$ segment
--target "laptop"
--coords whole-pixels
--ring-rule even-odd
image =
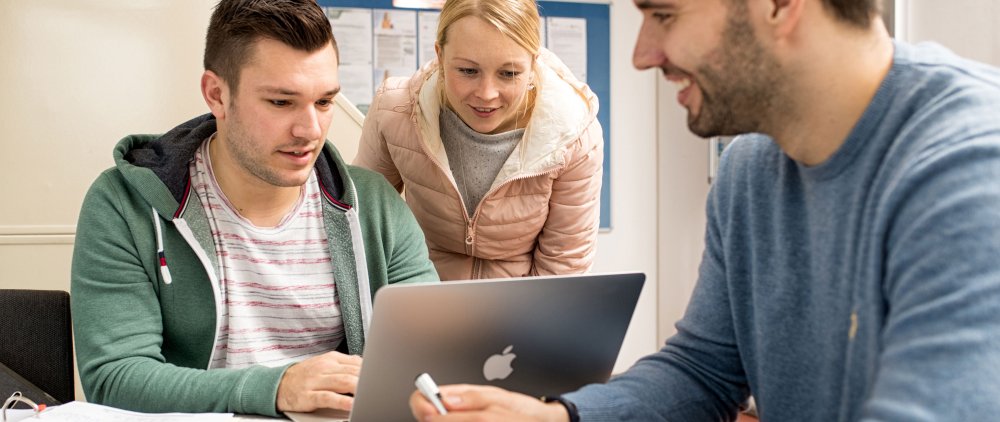
[[[565,276],[553,276],[386,286],[376,292],[374,310],[353,407],[348,419],[347,412],[328,409],[310,413],[286,412],[296,422],[361,421],[396,421],[413,420],[408,404],[417,375],[427,371],[439,385],[463,383],[492,385],[537,397],[571,392],[589,383],[604,382],[609,378],[645,280],[643,272]]]

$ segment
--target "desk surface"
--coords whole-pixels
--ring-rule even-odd
[[[275,418],[263,416],[255,415],[242,415],[238,414],[233,416],[232,420],[237,421],[290,421],[286,418]]]

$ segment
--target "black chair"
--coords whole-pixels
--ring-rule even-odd
[[[65,403],[74,400],[73,354],[70,303],[70,295],[64,291],[0,289],[0,402],[18,389],[30,399],[50,405]]]

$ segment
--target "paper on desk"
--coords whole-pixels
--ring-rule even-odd
[[[6,418],[5,421],[10,422],[17,422],[30,417],[34,414],[34,409],[7,409],[5,413]]]
[[[39,415],[39,420],[46,421],[81,422],[130,422],[134,421],[161,422],[199,422],[232,421],[233,413],[145,413],[133,412],[85,402],[74,401],[62,405],[50,407]],[[24,421],[31,421],[35,419],[25,418]]]

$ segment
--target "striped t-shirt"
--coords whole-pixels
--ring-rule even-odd
[[[311,175],[294,207],[276,227],[267,228],[257,227],[238,213],[222,192],[213,174],[208,147],[214,136],[202,144],[190,166],[194,189],[207,214],[221,271],[219,288],[222,297],[221,324],[210,368],[241,368],[253,365],[279,366],[336,349],[344,337],[344,333],[322,213],[322,201],[315,173]]]

